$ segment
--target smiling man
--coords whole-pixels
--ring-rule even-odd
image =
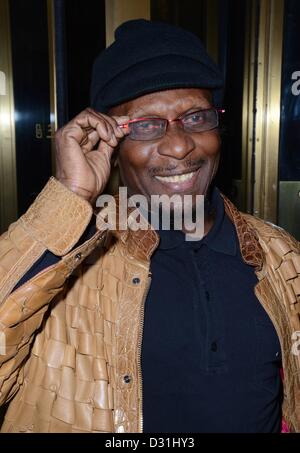
[[[128,124],[129,138],[120,144],[118,159],[122,183],[128,188],[129,195],[142,194],[155,208],[155,197],[167,196],[171,201],[175,194],[181,201],[179,208],[187,211],[189,206],[186,199],[191,198],[192,207],[195,207],[199,195],[206,195],[218,166],[220,147],[220,138],[218,130],[218,110],[212,106],[210,93],[205,89],[186,88],[161,91],[145,95],[112,108],[109,113],[116,116],[128,115],[131,119]],[[212,224],[212,216],[208,211],[203,225],[206,233]]]
[[[0,397],[2,403],[10,402],[2,428],[3,432],[276,432],[283,430],[300,431],[300,359],[299,346],[300,244],[282,230],[238,211],[213,183],[220,155],[219,94],[223,83],[219,71],[196,36],[170,25],[140,20],[125,23],[117,29],[115,42],[98,57],[94,66],[91,93],[92,105],[57,132],[57,171],[30,208],[2,237],[0,243],[0,308],[1,350]],[[193,209],[197,208],[197,196],[205,196],[204,238],[187,242],[184,230],[158,228],[109,230],[104,220],[106,209],[93,213],[96,199],[102,194],[109,178],[112,163],[119,166],[121,178],[129,196],[142,195],[149,201],[154,196],[191,196]]]

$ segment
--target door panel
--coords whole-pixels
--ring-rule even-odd
[[[47,0],[10,0],[11,33],[14,91],[14,104],[16,151],[16,165],[18,185],[18,207],[19,215],[24,213],[45,184],[52,172],[51,141],[52,132],[50,126],[50,96],[48,38]]]
[[[284,25],[282,84],[281,107],[281,123],[280,146],[279,173],[279,224],[300,240],[300,41],[299,37],[300,23],[300,2],[297,0],[285,0]]]

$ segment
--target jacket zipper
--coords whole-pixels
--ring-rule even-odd
[[[151,273],[148,273],[148,279],[146,289],[143,296],[141,307],[139,327],[138,344],[138,369],[139,391],[139,397],[138,420],[138,432],[141,433],[143,432],[143,411],[142,413],[143,401],[142,395],[143,389],[142,377],[141,356],[141,352],[143,336],[144,320],[144,316],[145,302],[150,288],[151,282]]]
[[[279,328],[278,327],[277,322],[269,310],[269,307],[264,303],[264,299],[262,297],[262,300],[259,296],[257,289],[255,287],[255,294],[257,298],[258,299],[265,310],[271,321],[277,334],[279,341],[281,350],[282,366],[283,372],[284,370],[283,364],[284,358],[284,350],[281,337],[279,332]],[[285,389],[285,385],[284,380],[283,378],[282,383],[284,396],[287,397]]]

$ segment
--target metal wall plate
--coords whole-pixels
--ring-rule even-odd
[[[6,230],[10,223],[16,220],[17,216],[17,192],[16,169],[15,129],[14,120],[13,74],[12,65],[11,43],[9,5],[8,0],[0,0],[0,79],[1,84],[0,91],[0,233]]]

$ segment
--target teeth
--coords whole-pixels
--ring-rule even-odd
[[[164,176],[166,177],[160,176],[155,176],[155,178],[161,181],[166,182],[171,182],[171,183],[187,181],[191,179],[195,173],[196,172],[191,172],[189,173],[180,175],[170,176]]]

